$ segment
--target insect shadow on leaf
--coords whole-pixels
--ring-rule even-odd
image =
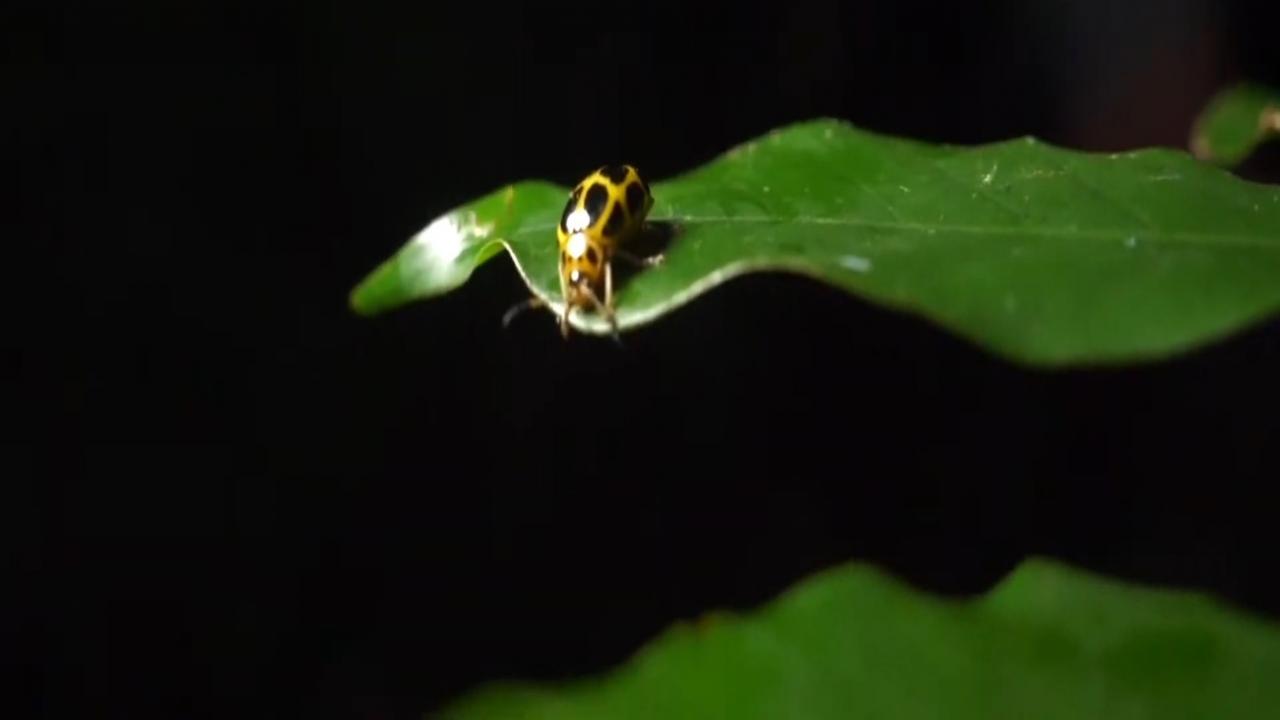
[[[613,259],[614,289],[615,293],[624,288],[638,274],[664,263],[666,255],[681,229],[677,222],[670,220],[649,220],[641,228],[625,245],[617,250]]]

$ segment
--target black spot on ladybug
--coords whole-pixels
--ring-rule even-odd
[[[598,253],[594,247],[588,246],[586,253],[587,259],[590,265],[596,265],[599,260]]]
[[[605,209],[609,199],[608,193],[604,186],[600,184],[593,184],[586,190],[584,206],[592,226],[600,218]]]
[[[623,165],[612,165],[601,168],[599,172],[615,184],[620,184],[626,180],[628,173],[628,168]]]
[[[610,237],[615,237],[621,229],[624,221],[623,209],[620,203],[615,203],[611,211],[603,229],[604,234]]]
[[[581,186],[575,188],[564,208],[560,222],[560,226],[563,231],[567,233],[567,219],[576,207],[582,192]]]
[[[646,195],[645,191],[638,180],[629,184],[626,189],[626,201],[629,212],[632,217],[638,217],[644,206]]]

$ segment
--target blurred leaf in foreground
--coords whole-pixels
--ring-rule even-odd
[[[841,566],[806,580],[769,605],[746,615],[716,614],[702,623],[671,628],[610,675],[552,686],[510,683],[488,685],[431,716],[460,720],[582,720],[714,718],[823,720],[841,718],[1067,719],[1152,718],[1271,719],[1280,714],[1280,627],[1248,616],[1200,594],[1142,587],[1097,577],[1053,562],[1033,558],[986,595],[967,603],[924,594],[862,564]]]

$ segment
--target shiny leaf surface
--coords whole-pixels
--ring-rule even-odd
[[[433,716],[463,720],[577,720],[713,718],[818,720],[853,717],[915,719],[1110,718],[1273,718],[1280,700],[1280,626],[1248,616],[1202,595],[1116,582],[1044,560],[1031,559],[986,595],[967,602],[927,595],[867,566],[845,565],[805,580],[768,606],[745,614],[720,614],[669,629],[610,674],[557,685],[497,683],[477,689]]]
[[[1182,152],[1158,149],[1104,155],[1069,151],[1027,138],[974,147],[934,145],[869,133],[839,121],[823,119],[789,126],[737,146],[700,168],[651,183],[655,198],[653,244],[639,254],[665,250],[665,263],[618,278],[617,319],[623,332],[656,320],[744,272],[775,271],[798,273],[872,302],[922,317],[1008,359],[1040,365],[1099,364],[1157,359],[1214,340],[1266,319],[1280,308],[1280,187],[1252,184]],[[555,227],[569,188],[537,180],[514,183],[443,215],[361,283],[351,295],[355,310],[370,315],[451,290],[467,280],[474,268],[505,247],[531,291],[559,312]],[[596,313],[573,313],[570,323],[581,332],[607,334],[609,325]]]

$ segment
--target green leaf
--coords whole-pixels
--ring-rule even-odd
[[[526,720],[703,719],[951,718],[998,719],[1212,718],[1218,720],[1275,718],[1280,701],[1280,626],[1247,616],[1204,595],[1119,583],[1040,559],[1031,559],[986,595],[968,603],[924,594],[868,566],[849,564],[809,578],[767,606],[745,615],[723,613],[669,629],[611,674],[557,684],[495,683],[477,689],[431,717],[476,720],[519,718]]]
[[[869,133],[839,121],[824,119],[792,125],[733,148],[700,168],[652,184],[655,228],[673,231],[662,265],[637,272],[615,289],[618,322],[623,332],[656,320],[718,285],[750,271],[796,272],[887,307],[915,314],[1012,360],[1045,365],[1120,363],[1159,358],[1219,339],[1265,319],[1280,308],[1280,188],[1248,182],[1182,152],[1159,149],[1105,155],[1069,151],[1026,138],[973,147],[934,145]],[[357,311],[372,315],[456,288],[483,262],[505,247],[531,291],[559,312],[555,227],[569,188],[532,179],[502,188],[441,216],[355,289],[351,300]],[[603,334],[609,327],[599,315],[574,313],[570,323],[580,331]]]
[[[1252,83],[1242,83],[1225,90],[1214,97],[1197,121],[1192,136],[1191,149],[1200,159],[1229,167],[1239,164],[1262,143],[1280,137],[1280,92],[1268,87]]]

